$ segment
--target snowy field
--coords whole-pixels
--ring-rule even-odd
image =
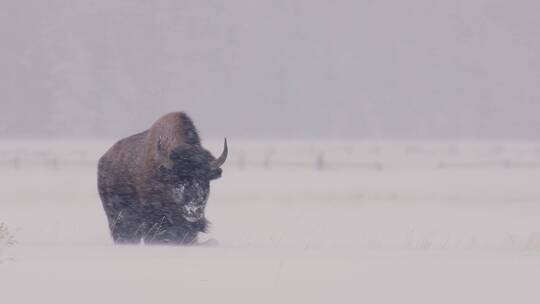
[[[223,178],[213,183],[206,216],[212,221],[211,233],[201,236],[201,245],[188,247],[113,246],[109,237],[106,221],[96,190],[96,159],[111,143],[85,142],[50,143],[36,142],[0,142],[0,181],[3,186],[0,207],[0,268],[0,303],[414,303],[540,303],[540,143],[415,143],[235,142],[230,139],[230,159],[224,168]],[[205,145],[215,154],[222,150],[218,140]]]

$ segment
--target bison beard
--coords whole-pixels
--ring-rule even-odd
[[[220,166],[225,162],[228,150],[226,140],[221,156],[217,159],[201,146],[198,133],[192,121],[185,113],[176,112],[167,114],[154,123],[150,129],[121,140],[114,145],[100,158],[98,166],[98,189],[108,221],[111,234],[115,243],[136,244],[143,240],[148,244],[191,244],[196,242],[198,232],[206,232],[209,223],[204,216],[204,212],[209,194],[211,180],[219,178],[222,172]]]

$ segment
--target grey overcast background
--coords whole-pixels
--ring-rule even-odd
[[[316,0],[230,1],[171,0],[166,1],[111,0],[97,1],[25,1],[3,0],[0,9],[0,138],[108,138],[128,135],[146,128],[159,116],[169,111],[184,110],[192,116],[205,138],[233,137],[247,139],[289,138],[364,139],[540,139],[540,2],[533,0],[500,0],[320,1]]]

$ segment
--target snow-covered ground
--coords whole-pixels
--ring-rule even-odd
[[[183,302],[300,303],[539,303],[540,251],[540,145],[532,143],[307,143],[263,142],[233,143],[230,160],[224,170],[223,178],[213,183],[207,214],[213,225],[210,233],[201,237],[201,245],[192,247],[118,247],[111,244],[104,215],[96,191],[95,159],[110,143],[74,143],[5,142],[0,145],[0,182],[3,186],[0,205],[0,217],[17,243],[9,246],[0,240],[0,303],[179,303]],[[220,151],[220,142],[210,142],[208,146],[215,154]]]

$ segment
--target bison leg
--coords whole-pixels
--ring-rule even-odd
[[[154,231],[150,230],[144,237],[144,242],[147,244],[159,244],[182,245],[190,245],[195,243],[197,239],[197,234],[180,228],[167,225],[166,227],[162,227]]]
[[[140,243],[144,229],[137,203],[127,197],[113,194],[114,195],[102,195],[102,199],[105,212],[106,212],[109,225],[110,232],[115,243],[120,244],[136,244]]]
[[[145,232],[143,237],[145,244],[163,244],[178,245],[183,244],[187,245],[195,243],[197,235],[197,232],[190,231],[184,227],[172,223],[171,215],[168,216],[158,208],[147,206],[143,217],[146,224],[145,227],[148,228]]]

